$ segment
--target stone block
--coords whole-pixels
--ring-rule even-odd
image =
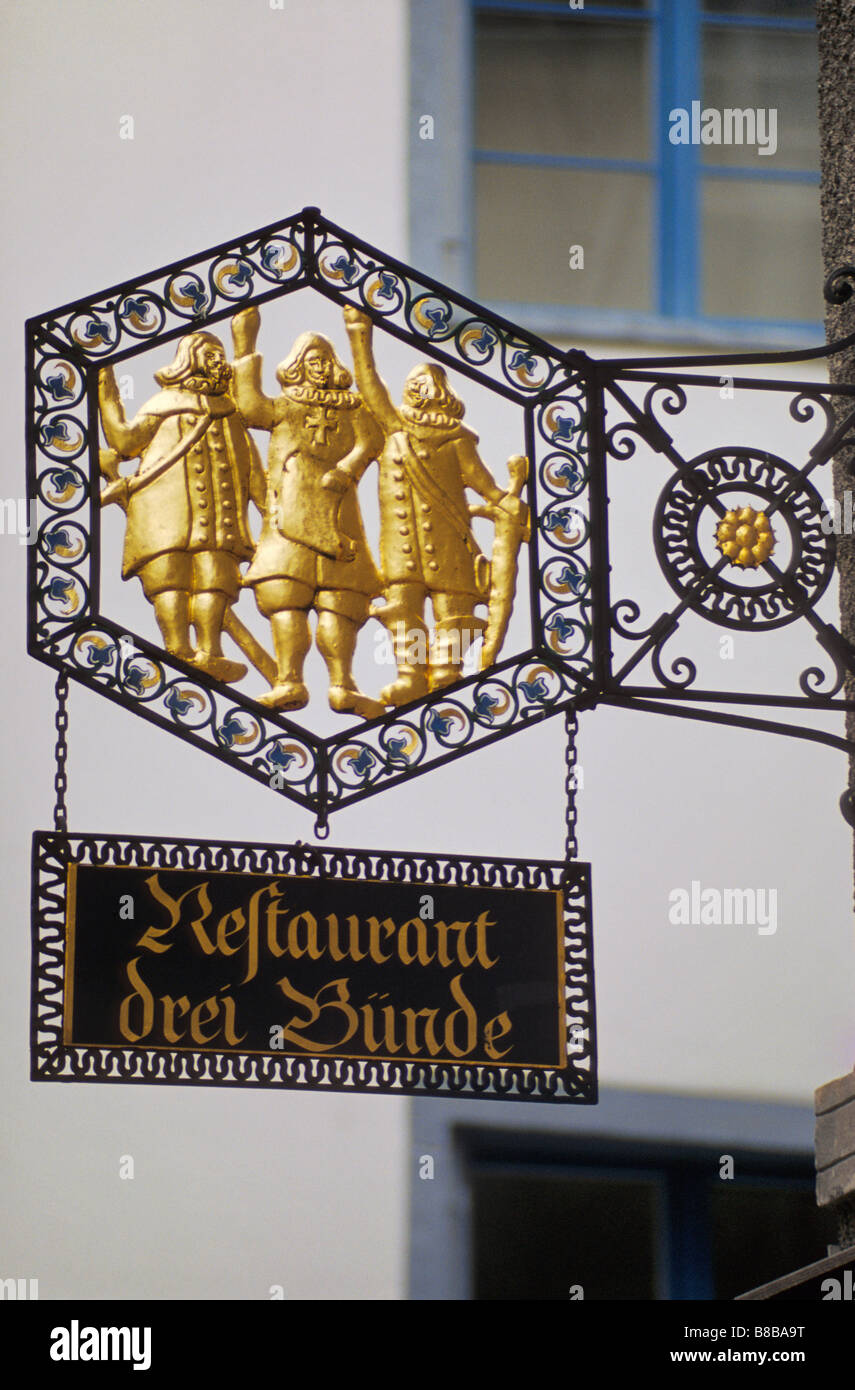
[[[820,1207],[836,1204],[855,1195],[855,1072],[829,1082],[815,1092],[816,1125],[815,1142],[817,1178],[817,1202]]]

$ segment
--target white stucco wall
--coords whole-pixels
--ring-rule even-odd
[[[2,496],[19,496],[23,477],[23,321],[28,316],[313,204],[381,247],[406,259],[406,41],[404,0],[286,0],[281,11],[264,1],[68,0],[62,5],[5,7],[5,185],[17,190],[2,210],[6,315],[2,354],[6,401]],[[41,1297],[265,1298],[277,1283],[288,1297],[384,1299],[405,1296],[407,1103],[381,1098],[94,1086],[35,1086],[28,1082],[29,836],[51,818],[53,675],[24,655],[24,549],[7,536],[0,541],[7,639],[0,677],[5,794],[2,803],[3,953],[0,1060],[6,1124],[3,1193],[7,1210],[0,1276],[39,1277]],[[813,1086],[849,1068],[855,1054],[849,833],[836,808],[846,773],[842,755],[794,741],[602,709],[581,721],[580,852],[593,862],[602,1083],[809,1102]],[[251,840],[309,838],[310,818],[204,756],[77,686],[71,692],[70,815],[74,827]],[[558,857],[563,847],[563,750],[560,723],[554,721],[335,817],[337,844]],[[761,886],[778,891],[777,932],[674,926],[668,920],[669,892],[694,880],[706,886]],[[652,503],[664,475],[614,469],[627,557],[615,572],[615,593],[656,602],[656,580],[643,567]],[[739,441],[787,454],[793,431],[771,410],[714,398],[693,413],[684,441],[690,450]],[[505,416],[472,392],[469,416],[494,467],[519,445],[507,438]],[[760,662],[789,688],[814,651],[788,628]],[[752,639],[737,634],[734,660],[720,665],[733,684],[757,675]],[[389,343],[383,359],[396,390],[412,356]],[[719,631],[711,626],[697,640],[706,658],[718,663]],[[135,1181],[118,1180],[124,1153],[135,1158]],[[135,117],[135,140],[118,139],[123,115]],[[326,304],[308,326],[333,331]]]
[[[165,0],[71,0],[61,5],[4,7],[4,185],[16,195],[3,201],[5,438],[0,493],[17,497],[23,490],[23,321],[33,314],[315,204],[396,254],[404,255],[404,8],[398,0],[296,3]],[[405,1104],[394,1099],[172,1089],[32,1085],[28,1080],[28,861],[30,832],[51,822],[53,683],[50,671],[25,657],[24,547],[6,536],[0,542],[5,610],[5,655],[0,676],[3,722],[3,951],[0,1061],[4,1111],[2,1276],[38,1278],[41,1297],[267,1298],[271,1285],[283,1285],[285,1297],[383,1299],[403,1296],[406,1240]],[[293,807],[83,690],[71,693],[71,825],[216,838],[294,840],[312,829]],[[118,1180],[122,1154],[135,1157],[135,1180]],[[134,116],[134,140],[119,140],[119,121]]]

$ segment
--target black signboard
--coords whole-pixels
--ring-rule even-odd
[[[290,847],[39,832],[34,836],[32,1074],[34,1079],[257,1086],[590,1103],[597,1101],[588,865],[296,846]]]

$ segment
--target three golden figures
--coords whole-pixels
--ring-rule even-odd
[[[503,491],[479,457],[477,435],[463,423],[464,407],[440,365],[420,363],[406,376],[400,405],[395,405],[374,364],[371,319],[351,305],[343,310],[353,361],[352,374],[325,335],[302,333],[276,371],[279,395],[265,396],[257,344],[261,315],[251,307],[232,318],[233,363],[216,335],[200,330],[181,338],[173,363],[154,374],[160,390],[127,422],[112,368],[101,371],[98,390],[105,448],[101,451],[102,505],[118,503],[126,512],[122,578],[139,577],[167,651],[224,683],[245,677],[247,666],[223,653],[222,638],[227,633],[271,687],[258,702],[279,711],[301,709],[310,698],[302,673],[311,642],[310,613],[316,614],[315,642],[329,673],[329,703],[335,711],[370,718],[456,682],[471,644],[482,635],[481,669],[491,666],[501,649],[514,599],[519,548],[530,536],[529,510],[520,497],[528,472],[527,458],[516,454],[508,462],[509,484]],[[359,691],[352,671],[357,639],[369,616],[381,621],[390,634],[398,674],[375,698]],[[380,532],[376,559],[365,535],[358,494],[359,483],[374,462],[378,465]],[[258,610],[270,622],[273,658],[239,619],[234,609],[244,587],[252,589]],[[491,559],[482,552],[473,533],[473,517],[487,517],[496,527]],[[250,432],[269,434],[266,468]],[[261,517],[257,540],[250,527],[250,504]],[[135,473],[121,475],[121,464],[139,459]],[[467,504],[467,489],[481,497],[478,505]]]

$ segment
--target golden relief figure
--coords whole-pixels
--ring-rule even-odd
[[[328,339],[317,333],[302,333],[275,373],[282,390],[277,399],[266,398],[261,389],[261,357],[254,351],[261,318],[256,309],[246,309],[233,319],[236,400],[247,425],[270,432],[265,515],[255,555],[243,584],[253,588],[258,609],[271,623],[277,667],[274,689],[259,702],[282,711],[307,705],[309,692],[303,682],[303,665],[310,646],[309,609],[317,611],[316,641],[330,675],[329,703],[335,711],[370,717],[383,713],[383,706],[358,691],[351,671],[357,636],[368,617],[371,599],[382,591],[381,581],[366,541],[355,488],[383,441],[375,421],[350,386],[353,380]]]
[[[154,374],[161,390],[146,403],[132,421],[127,422],[112,368],[100,371],[99,398],[102,423],[109,449],[101,453],[101,467],[108,484],[101,496],[102,505],[118,503],[127,513],[122,573],[124,579],[137,575],[154,610],[166,650],[225,682],[235,682],[247,674],[247,666],[224,657],[220,639],[228,612],[241,590],[240,563],[252,557],[254,547],[247,516],[249,498],[262,511],[266,487],[259,455],[229,392],[232,375],[221,340],[206,332],[194,332],[181,339],[173,364]],[[119,477],[118,463],[140,457],[139,471],[131,477]]]
[[[476,605],[491,603],[493,661],[503,638],[513,596],[516,550],[528,527],[528,509],[517,496],[527,473],[527,461],[520,455],[510,460],[513,487],[503,492],[478,455],[478,436],[461,422],[465,407],[450,385],[443,367],[425,362],[413,368],[405,380],[401,405],[396,408],[373,363],[371,320],[352,305],[343,312],[351,343],[357,387],[385,433],[385,444],[379,460],[380,557],[386,605],[371,610],[391,631],[398,676],[379,696],[385,705],[398,706],[458,680],[468,647],[489,622],[473,614]],[[501,525],[505,552],[515,535],[513,574],[502,577],[511,587],[508,597],[492,589],[490,563],[480,550],[472,531],[471,514],[488,514]],[[482,496],[489,508],[469,509],[464,495],[467,488]],[[435,627],[430,639],[424,617],[427,598],[431,599]]]
[[[241,680],[248,668],[222,654],[222,635],[230,635],[271,686],[258,703],[282,711],[303,708],[310,698],[302,674],[311,642],[310,612],[317,614],[315,641],[329,672],[329,705],[338,712],[369,718],[451,684],[460,676],[468,647],[483,632],[482,669],[496,660],[513,604],[519,546],[529,537],[528,509],[519,497],[529,466],[522,455],[509,459],[510,486],[503,492],[479,456],[477,435],[461,422],[465,409],[440,366],[420,363],[406,377],[401,405],[395,407],[373,364],[371,320],[351,305],[343,313],[352,351],[356,384],[329,339],[318,333],[301,333],[275,373],[281,394],[269,398],[262,389],[262,359],[256,350],[261,315],[251,307],[232,318],[235,359],[230,366],[221,340],[200,330],[181,339],[173,363],[154,374],[160,390],[127,422],[111,368],[100,372],[99,397],[104,436],[102,504],[119,503],[127,513],[122,578],[138,576],[153,609],[167,651],[226,683]],[[358,690],[352,670],[358,635],[370,615],[391,632],[398,676],[375,699]],[[371,554],[361,515],[356,487],[376,460],[380,507],[379,564]],[[275,661],[233,612],[243,587],[252,589],[258,611],[270,622]],[[473,535],[473,516],[489,517],[496,526],[492,565]],[[250,430],[270,434],[267,467],[263,466]],[[249,501],[262,517],[257,541],[249,528]],[[119,464],[139,458],[134,476],[119,476]],[[468,506],[466,490],[478,494],[484,505]],[[433,632],[424,617],[428,598],[432,606]],[[488,605],[488,618],[474,615],[478,605]]]

